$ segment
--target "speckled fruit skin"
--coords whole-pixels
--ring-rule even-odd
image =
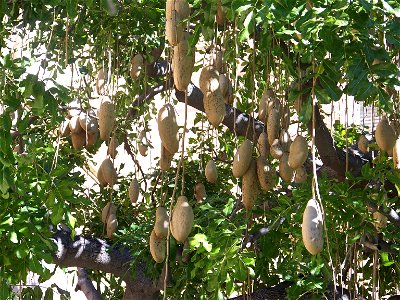
[[[392,127],[390,126],[386,117],[383,117],[376,127],[375,135],[376,141],[380,149],[384,151],[388,152],[392,151],[394,146],[396,142],[396,134]]]
[[[277,183],[276,172],[268,163],[268,162],[265,157],[261,156],[259,156],[256,161],[257,167],[257,175],[261,188],[266,192],[270,191],[276,184]]]
[[[188,3],[184,0],[166,0],[166,26],[165,24],[166,31],[166,38],[170,45],[175,46],[181,41],[185,27],[185,23],[182,21],[188,18],[190,14],[190,8]]]
[[[79,150],[83,148],[85,146],[86,142],[86,133],[83,131],[82,131],[78,133],[71,133],[71,138],[73,147],[75,150]]]
[[[207,164],[205,170],[205,174],[207,181],[211,183],[215,183],[217,181],[218,177],[218,172],[214,161],[212,160],[210,160]]]
[[[191,81],[195,60],[195,49],[189,49],[189,45],[188,41],[190,36],[188,33],[184,33],[182,39],[174,48],[173,58],[172,62],[173,66],[173,73],[174,83],[176,88],[181,91],[185,91],[188,85]]]
[[[320,207],[318,203],[314,198],[308,201],[307,205],[303,214],[302,231],[302,236],[304,244],[307,250],[313,255],[315,255],[322,251],[323,247],[323,222],[322,215]]]
[[[158,120],[157,118],[158,125],[158,129],[162,144],[167,149],[169,153],[173,154],[177,152],[179,148],[178,123],[177,125],[175,110],[173,104],[168,103],[161,107],[158,113]]]
[[[102,209],[101,219],[103,223],[106,223],[107,220],[109,215],[114,214],[112,215],[116,215],[117,208],[114,203],[110,202],[108,202],[106,206]]]
[[[233,162],[232,172],[234,177],[238,178],[243,176],[246,172],[250,166],[251,160],[252,162],[252,152],[253,144],[250,140],[246,139],[239,147],[235,154]]]
[[[361,152],[365,154],[369,152],[369,142],[365,135],[361,135],[359,138],[358,143],[358,148],[360,151]]]
[[[295,170],[295,174],[294,181],[296,183],[303,183],[307,181],[307,174],[306,170],[304,166],[302,166]]]
[[[257,172],[257,168],[256,163],[254,159],[252,159],[250,165],[250,166],[246,172],[243,176],[242,183],[242,200],[243,204],[247,211],[251,211],[252,207],[253,207],[258,196],[259,190]]]
[[[194,218],[193,211],[189,203],[187,198],[184,196],[180,196],[177,200],[176,204],[172,212],[171,225],[171,232],[174,238],[178,241],[183,243],[189,235],[192,229]]]
[[[197,201],[200,202],[206,197],[206,190],[204,184],[200,182],[199,182],[197,183],[196,183],[194,191],[195,192],[194,194]]]
[[[140,189],[138,181],[136,178],[133,178],[129,186],[128,193],[129,198],[131,202],[132,203],[136,203],[138,199],[140,191]]]
[[[307,159],[308,153],[308,147],[306,139],[302,136],[298,135],[291,144],[290,147],[289,156],[289,160],[288,162],[290,167],[295,170],[302,166]]]
[[[268,158],[268,156],[270,152],[270,146],[268,141],[268,137],[266,132],[262,132],[259,136],[257,142],[257,147],[261,156]]]
[[[102,163],[100,166],[100,169],[104,178],[108,185],[112,186],[117,183],[117,173],[113,165],[112,161],[108,158],[106,158]]]
[[[100,106],[98,110],[98,120],[100,135],[101,140],[105,141],[109,139],[110,137],[111,132],[113,128],[115,120],[115,114],[114,105],[111,100],[108,96],[103,96],[101,102]]]
[[[167,211],[165,207],[161,206],[157,208],[156,213],[156,219],[154,227],[154,231],[157,237],[165,239],[167,237],[169,224],[169,219]]]
[[[279,111],[276,109],[271,109],[268,115],[267,124],[267,131],[269,144],[272,145],[272,144],[274,140],[279,138],[280,128],[280,118]]]
[[[226,114],[226,109],[224,99],[220,90],[219,89],[213,92],[205,92],[204,95],[203,100],[204,108],[208,121],[216,128],[221,124]]]
[[[166,254],[166,241],[164,238],[160,238],[156,235],[154,230],[152,230],[150,237],[149,244],[150,248],[150,252],[154,260],[158,263],[160,263],[164,261]]]
[[[281,158],[280,160],[279,167],[279,174],[282,179],[286,182],[290,183],[291,182],[293,178],[294,170],[289,166],[288,161],[288,154],[286,153],[284,153]]]

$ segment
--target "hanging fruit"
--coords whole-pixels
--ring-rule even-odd
[[[315,199],[310,199],[307,204],[307,205],[303,214],[302,231],[302,236],[304,244],[307,250],[313,255],[315,255],[322,251],[323,247],[323,220],[322,213],[320,207],[318,203]]]

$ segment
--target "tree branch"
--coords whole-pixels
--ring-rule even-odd
[[[135,276],[132,276],[130,268],[130,262],[134,259],[127,248],[117,245],[112,246],[104,240],[99,238],[89,237],[77,236],[72,240],[70,236],[70,232],[66,230],[58,230],[53,236],[52,241],[56,244],[57,248],[53,258],[55,264],[67,267],[78,267],[88,269],[92,269],[114,274],[115,276],[120,277],[126,282],[128,295],[133,290],[137,298],[130,298],[126,295],[127,299],[156,300],[159,292],[157,285],[152,282],[153,281],[144,275],[145,266],[142,264],[138,264],[135,272]]]
[[[85,269],[81,268],[78,268],[77,272],[78,276],[78,281],[76,286],[76,290],[81,290],[85,295],[88,300],[102,300],[101,294],[97,291]]]

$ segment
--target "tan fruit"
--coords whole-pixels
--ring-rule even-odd
[[[396,140],[396,136],[395,132],[391,126],[390,126],[386,117],[383,117],[376,127],[376,130],[375,135],[376,141],[380,149],[385,151],[388,152],[392,150],[395,144]]]
[[[158,263],[160,263],[164,261],[166,254],[166,240],[163,238],[158,238],[156,235],[154,230],[152,230],[150,237],[149,246],[150,244],[150,252],[154,260]]]
[[[97,172],[96,176],[99,182],[100,186],[107,186],[108,183],[107,182],[104,176],[101,165],[100,166]]]
[[[204,184],[199,182],[195,186],[195,192],[194,194],[197,201],[198,202],[202,202],[202,201],[206,196],[206,190]]]
[[[360,152],[365,153],[365,154],[369,152],[369,142],[365,135],[361,135],[359,138],[358,143],[358,147],[360,151]]]
[[[107,220],[107,234],[108,238],[112,239],[112,236],[116,230],[118,225],[118,221],[117,220],[116,215],[112,214],[110,214]]]
[[[101,140],[105,141],[109,139],[110,137],[111,132],[113,128],[115,120],[115,114],[114,105],[111,100],[108,96],[103,96],[101,102],[98,112],[98,120],[100,135]]]
[[[233,98],[233,89],[231,81],[228,79],[226,75],[222,74],[220,74],[219,77],[219,85],[221,92],[221,93],[224,98],[224,103],[230,105],[232,104]]]
[[[162,145],[161,146],[161,152],[160,159],[159,163],[161,171],[167,171],[170,169],[172,160],[173,158],[173,154],[169,153],[167,149]]]
[[[281,145],[279,141],[279,139],[275,139],[270,147],[270,152],[272,157],[276,159],[280,160],[284,152]]]
[[[86,133],[86,147],[90,147],[94,145],[95,144],[97,140],[99,135],[98,131],[94,133]]]
[[[242,200],[243,204],[247,211],[250,211],[254,205],[258,195],[259,191],[258,181],[257,174],[257,168],[256,163],[254,159],[252,159],[250,166],[247,171],[243,176],[242,183]]]
[[[191,78],[194,66],[195,58],[195,49],[189,49],[189,45],[188,41],[191,34],[184,33],[182,39],[174,48],[172,64],[173,64],[173,73],[174,83],[176,88],[181,91],[185,91],[188,85],[191,81]]]
[[[273,99],[275,96],[273,90],[269,89],[265,89],[259,102],[258,115],[258,119],[263,122],[265,123],[268,115],[268,103],[270,103],[270,99]]]
[[[257,166],[257,175],[261,188],[266,192],[270,191],[272,188],[276,186],[277,182],[276,172],[268,163],[268,162],[265,157],[261,156],[259,156],[256,162]]]
[[[298,135],[291,144],[290,146],[289,159],[289,166],[294,170],[299,168],[307,160],[308,154],[308,147],[306,139],[302,136]]]
[[[105,93],[105,89],[107,81],[107,77],[108,77],[107,71],[103,68],[98,71],[96,79],[96,90],[99,95],[103,95]]]
[[[145,157],[146,156],[148,155],[148,148],[147,144],[146,131],[144,130],[142,130],[139,135],[139,141],[138,148],[141,155]]]
[[[221,0],[217,0],[217,6],[216,21],[218,25],[223,26],[226,22],[227,21],[226,16],[224,9],[222,5],[222,1]]]
[[[117,155],[118,154],[117,147],[119,146],[117,138],[116,139],[115,135],[111,137],[109,145],[108,144],[107,154],[114,159]]]
[[[171,232],[174,238],[178,241],[184,243],[190,233],[193,225],[194,217],[193,211],[186,197],[185,196],[181,196],[177,198],[177,202],[172,212],[171,225]]]
[[[144,62],[143,57],[141,54],[137,54],[132,58],[131,62],[130,73],[131,78],[134,80],[140,77],[141,73],[144,68]]]
[[[267,92],[267,109],[266,116],[268,117],[271,111],[271,110],[275,109],[278,111],[278,115],[281,116],[282,106],[281,102],[280,101],[276,96],[275,92],[273,90],[269,89]]]
[[[270,150],[270,145],[269,145],[267,133],[263,131],[259,136],[257,142],[257,147],[261,156],[265,157],[263,158],[268,158],[268,157]]]
[[[108,158],[106,158],[102,163],[100,166],[100,168],[105,180],[111,187],[115,184],[117,183],[117,173],[113,165],[112,161]]]
[[[83,131],[79,132],[81,133],[71,133],[72,144],[74,149],[76,150],[80,150],[81,149],[85,146],[86,140],[86,133]]]
[[[101,219],[103,223],[106,223],[107,220],[109,215],[116,215],[117,208],[114,203],[110,202],[108,202],[106,206],[102,209]]]
[[[225,103],[222,95],[219,89],[213,92],[207,92],[205,93],[203,98],[204,104],[204,108],[208,121],[216,128],[221,124],[226,114],[226,112]]]
[[[287,131],[290,125],[290,110],[288,105],[287,105],[282,108],[281,123],[281,127]]]
[[[83,131],[82,127],[80,125],[79,119],[79,115],[75,115],[77,116],[74,116],[70,119],[69,124],[70,129],[71,133],[77,133],[77,134]]]
[[[67,119],[65,120],[60,124],[60,128],[59,128],[61,136],[62,137],[66,137],[70,135],[71,133],[70,127],[69,125],[69,121],[71,121]]]
[[[173,154],[177,152],[179,147],[178,125],[177,124],[174,106],[172,104],[168,103],[159,109],[157,123],[158,121],[158,129],[159,133],[163,146],[167,149],[169,153]]]
[[[214,61],[213,65],[214,65],[216,69],[220,74],[223,73],[223,51],[218,50],[215,54]]]
[[[131,202],[132,203],[136,203],[138,199],[140,191],[140,189],[138,181],[136,178],[133,178],[129,186],[128,193],[129,198]]]
[[[388,218],[384,215],[377,211],[376,210],[373,214],[373,218],[376,222],[374,223],[375,227],[378,231],[380,231],[387,226],[387,224]]]
[[[271,109],[268,115],[267,124],[267,128],[268,140],[270,144],[271,146],[274,140],[279,138],[280,126],[280,118],[279,111],[276,109]]]
[[[190,13],[190,8],[188,3],[184,0],[166,0],[166,26],[165,24],[166,31],[166,38],[170,45],[175,46],[181,41],[186,24],[183,21],[189,17]]]
[[[156,213],[156,219],[154,227],[154,231],[157,237],[160,238],[164,239],[166,238],[168,233],[169,219],[167,211],[165,207],[161,206],[157,208]]]
[[[400,136],[396,141],[395,145],[393,149],[393,154],[394,168],[399,171],[400,171]]]
[[[218,176],[218,172],[214,161],[212,160],[210,160],[207,164],[205,170],[205,174],[207,181],[211,183],[215,183],[217,180]]]
[[[314,198],[308,201],[307,205],[303,214],[302,231],[302,236],[304,244],[307,250],[313,255],[315,255],[322,251],[323,247],[323,224],[322,213],[320,207],[318,203]]]
[[[79,116],[79,123],[83,130],[89,133],[96,133],[99,131],[98,127],[98,123],[95,111],[91,109],[86,112],[82,112]]]
[[[283,129],[282,129],[280,133],[279,141],[283,151],[285,152],[289,152],[290,147],[291,143],[291,139],[289,134],[287,130]]]
[[[297,183],[303,183],[307,181],[307,174],[306,170],[304,166],[302,166],[295,170],[295,175],[294,182]]]
[[[246,139],[239,147],[235,154],[233,162],[232,172],[234,177],[238,178],[243,176],[247,171],[252,161],[252,156],[253,144],[250,140]]]
[[[207,92],[214,92],[220,89],[219,84],[219,73],[214,66],[207,66],[203,67],[201,72],[200,75],[199,81],[200,89],[203,93],[204,94]]]
[[[287,153],[284,153],[281,158],[280,160],[279,167],[279,173],[281,178],[286,182],[291,182],[293,178],[293,170],[289,165],[288,163],[289,157]]]

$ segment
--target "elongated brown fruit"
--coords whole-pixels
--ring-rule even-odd
[[[307,181],[307,174],[306,170],[304,166],[302,166],[295,170],[295,175],[294,179],[295,183],[303,183]]]
[[[250,140],[246,139],[239,147],[234,157],[232,172],[234,177],[238,178],[244,175],[250,166],[250,164],[252,160],[252,152],[253,144]]]
[[[167,237],[169,224],[169,219],[167,211],[165,207],[161,206],[157,208],[156,213],[156,219],[154,227],[154,231],[157,237],[165,239]]]
[[[96,90],[99,95],[103,95],[105,92],[106,84],[108,75],[106,70],[103,68],[98,71],[96,79]]]
[[[101,219],[103,223],[106,223],[107,220],[109,215],[116,215],[117,208],[114,203],[110,202],[108,202],[106,206],[102,209]]]
[[[289,158],[288,163],[290,167],[294,170],[297,169],[304,164],[304,163],[307,159],[308,153],[308,147],[306,139],[302,136],[298,135],[291,144],[290,147]]]
[[[171,232],[174,238],[178,241],[184,243],[190,233],[193,225],[194,217],[193,211],[186,197],[185,196],[181,196],[177,198],[177,202],[172,212],[171,225]]]
[[[387,152],[388,152],[392,151],[394,146],[396,142],[396,136],[395,132],[391,126],[390,126],[386,117],[383,117],[379,123],[378,124],[376,128],[375,136],[377,144],[378,144],[379,148]]]
[[[167,171],[170,169],[172,160],[173,158],[173,154],[169,153],[169,152],[162,144],[161,147],[161,152],[160,159],[159,163],[161,171]]]
[[[184,0],[166,0],[166,26],[165,24],[166,31],[166,38],[170,45],[175,46],[181,41],[185,27],[185,23],[183,21],[189,17],[190,13],[190,8],[188,3]]]
[[[112,135],[110,142],[108,146],[107,153],[107,154],[111,156],[114,160],[118,153],[117,148],[119,144],[118,145],[118,141],[115,135],[113,137]]]
[[[270,148],[270,152],[272,157],[276,159],[280,160],[284,152],[281,145],[279,141],[279,139],[275,139],[271,145]]]
[[[104,160],[100,166],[101,171],[104,178],[108,185],[112,186],[117,183],[117,173],[113,165],[112,161],[108,158],[104,159]]]
[[[279,138],[280,126],[280,118],[279,111],[276,109],[271,109],[268,115],[267,125],[267,129],[268,139],[271,146],[274,140]]]
[[[210,160],[207,164],[205,170],[205,174],[207,181],[211,183],[215,183],[217,180],[218,176],[218,172],[214,161],[212,160]]]
[[[266,132],[262,132],[258,138],[257,143],[257,147],[261,156],[268,158],[268,156],[270,152],[270,146],[268,141],[268,137]]]
[[[361,135],[359,138],[358,143],[358,147],[361,152],[365,154],[369,152],[369,142],[365,135]]]
[[[77,133],[77,134],[83,131],[83,130],[80,124],[79,119],[79,115],[76,115],[72,117],[69,122],[69,125],[71,133]]]
[[[219,73],[214,66],[207,66],[202,68],[200,75],[199,82],[200,89],[203,93],[204,94],[207,92],[214,92],[220,89]]]
[[[291,182],[293,178],[294,170],[289,166],[288,161],[288,154],[286,153],[284,153],[281,158],[280,160],[279,167],[279,174],[282,179],[286,182],[290,183]]]
[[[139,141],[138,145],[139,153],[144,157],[148,155],[148,148],[147,144],[146,131],[144,130],[142,130],[139,135]]]
[[[393,148],[393,156],[394,168],[399,171],[400,171],[400,136],[396,141],[395,146]]]
[[[200,182],[195,185],[195,197],[197,201],[198,202],[202,202],[202,201],[206,196],[206,191],[205,187],[203,183]]]
[[[259,191],[258,181],[257,174],[257,169],[255,160],[253,159],[251,162],[250,166],[246,172],[243,176],[242,183],[242,200],[243,204],[247,211],[251,211],[251,210],[254,205],[258,195]]]
[[[86,141],[86,133],[83,131],[82,131],[78,133],[71,133],[72,144],[74,149],[78,150],[82,149],[85,145]]]
[[[164,261],[166,254],[166,240],[163,238],[158,238],[156,235],[154,230],[152,230],[150,237],[149,244],[150,248],[150,252],[154,260],[158,263],[160,263]]]
[[[91,134],[98,133],[99,129],[98,128],[98,123],[95,111],[91,109],[86,112],[83,112],[79,114],[79,123],[83,130]]]
[[[174,48],[173,58],[172,62],[173,66],[173,73],[174,83],[176,88],[181,91],[185,91],[188,85],[191,81],[192,74],[194,66],[195,60],[195,49],[189,49],[189,44],[188,42],[190,37],[189,33],[184,33],[181,40]]]
[[[158,129],[159,133],[163,146],[167,149],[169,153],[173,154],[177,152],[179,148],[179,143],[178,128],[174,106],[170,103],[166,103],[160,110],[159,109],[157,123],[158,121]]]
[[[144,69],[144,62],[143,57],[141,54],[137,54],[132,58],[131,62],[130,75],[133,80],[134,80],[140,77],[141,74],[143,69]]]
[[[69,121],[71,121],[67,119],[63,121],[60,125],[60,131],[61,137],[66,137],[70,135],[71,133],[70,127],[69,125]]]
[[[320,207],[318,203],[314,198],[308,201],[307,205],[303,214],[302,231],[302,236],[304,244],[307,250],[313,255],[315,255],[322,251],[323,247],[323,222],[322,213]]]
[[[96,176],[99,182],[100,186],[105,187],[103,186],[107,186],[108,183],[107,182],[105,178],[102,170],[102,166],[100,165],[97,172]]]
[[[266,192],[270,191],[270,190],[276,186],[277,182],[277,178],[275,169],[273,169],[264,156],[259,156],[256,162],[257,166],[257,175],[261,188]]]
[[[118,225],[118,222],[116,216],[117,215],[111,214],[108,216],[107,223],[107,234],[108,238],[112,238],[112,236],[116,230]]]
[[[129,186],[128,193],[131,203],[136,203],[138,199],[140,191],[140,189],[138,181],[136,178],[133,178]]]
[[[226,109],[224,100],[220,90],[219,89],[213,92],[205,92],[203,99],[204,108],[208,121],[216,128],[221,124],[226,114]]]
[[[100,135],[101,140],[105,141],[109,139],[110,137],[111,132],[113,128],[115,120],[115,114],[114,105],[111,100],[108,96],[103,96],[101,102],[98,112],[98,120]]]

